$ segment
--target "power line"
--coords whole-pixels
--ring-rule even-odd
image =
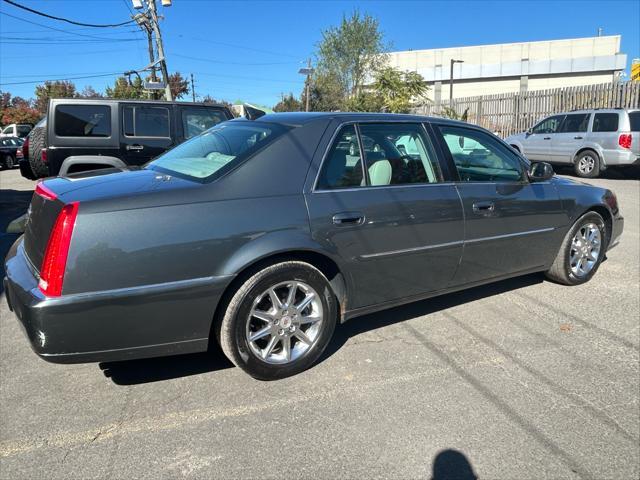
[[[81,76],[70,77],[54,79],[44,79],[31,81],[13,82],[4,82],[0,83],[0,86],[14,85],[31,84],[36,84],[48,82],[53,82],[73,80],[104,77],[113,76],[123,76],[122,72],[113,72],[113,73],[93,75]]]
[[[258,63],[236,62],[232,62],[213,59],[209,59],[190,56],[175,53],[171,51],[171,55],[177,57],[193,60],[211,63],[233,65],[259,66],[282,65],[297,64],[301,62],[290,61],[292,62],[274,62]]]
[[[91,24],[87,23],[79,22],[61,17],[54,16],[19,4],[11,0],[5,0],[3,1],[23,10],[48,18],[69,23],[71,24],[90,27],[101,28],[117,27],[135,22],[135,20],[131,20],[117,24]]]
[[[260,53],[278,56],[282,56],[299,59],[298,56],[286,53],[270,51],[269,50],[257,49],[240,45],[217,41],[197,37],[185,36],[179,33],[178,37],[195,40],[201,42],[213,44],[239,49]]]
[[[84,34],[52,27],[47,25],[21,18],[5,12],[0,12],[0,14],[20,21],[42,27],[51,30],[77,36],[95,39],[99,39],[101,40],[106,38],[98,36],[88,34]],[[122,32],[116,32],[119,33],[124,33]],[[3,33],[8,33],[7,31]]]

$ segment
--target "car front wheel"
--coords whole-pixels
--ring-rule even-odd
[[[14,166],[14,161],[12,156],[11,155],[7,155],[4,160],[4,165],[6,169],[12,169]]]
[[[591,211],[580,217],[574,224],[565,237],[558,253],[550,269],[546,272],[546,276],[553,280],[566,285],[576,285],[584,283],[590,280],[596,272],[605,255],[607,238],[606,226],[602,216],[595,212]]]
[[[271,380],[294,375],[310,367],[320,356],[328,344],[335,328],[337,316],[337,302],[326,277],[314,267],[304,262],[290,261],[269,266],[250,277],[236,292],[231,299],[218,329],[217,336],[223,352],[233,363],[255,378],[263,380]]]

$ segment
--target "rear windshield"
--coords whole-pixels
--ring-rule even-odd
[[[640,132],[640,111],[629,112],[630,128],[630,130],[634,132]]]
[[[172,149],[148,164],[146,168],[172,174],[176,174],[203,181],[212,179],[221,175],[258,150],[271,143],[286,130],[283,126],[274,124],[247,122],[226,122],[218,125]]]

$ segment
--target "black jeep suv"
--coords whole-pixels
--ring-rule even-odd
[[[30,179],[61,175],[79,171],[110,167],[123,167],[127,165],[142,165],[167,150],[219,123],[234,118],[231,110],[225,106],[213,104],[138,100],[97,99],[50,99],[47,114],[33,129],[23,147],[24,159],[20,163],[20,169],[23,176]]]

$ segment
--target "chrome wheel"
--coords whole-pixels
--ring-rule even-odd
[[[284,364],[296,361],[312,348],[320,336],[324,321],[322,303],[319,295],[311,286],[299,281],[290,281],[278,284],[266,290],[254,300],[251,311],[246,321],[246,338],[249,346],[254,354],[266,363],[275,364]]]
[[[587,175],[593,171],[595,167],[595,160],[592,156],[584,155],[578,160],[578,164],[577,166],[580,173]]]
[[[592,223],[588,223],[580,227],[574,236],[571,245],[570,256],[569,260],[571,271],[575,276],[580,278],[589,274],[597,263],[602,246],[602,238],[600,230],[596,224]]]

